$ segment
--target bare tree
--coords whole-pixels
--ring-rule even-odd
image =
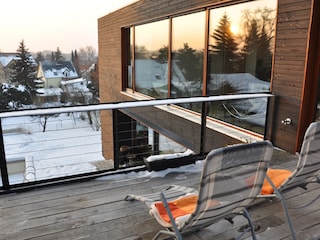
[[[80,48],[78,55],[79,57],[80,64],[92,64],[96,62],[97,58],[97,54],[95,49],[91,46],[86,46],[88,47]]]

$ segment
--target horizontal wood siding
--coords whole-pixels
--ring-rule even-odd
[[[98,19],[98,29],[99,65],[99,74],[100,94],[101,102],[113,102],[133,100],[121,94],[122,85],[121,52],[121,28],[130,26],[131,24],[141,23],[157,19],[180,12],[192,10],[198,7],[207,6],[224,2],[228,2],[232,3],[241,1],[201,0],[194,0],[190,1],[180,0],[164,1],[142,0],[128,6]],[[168,127],[163,120],[159,122],[159,118],[155,118],[154,115],[149,117],[145,116],[146,120],[159,124],[164,128],[169,127],[169,131],[177,135],[181,134],[192,142],[193,148],[199,149],[200,130],[199,125],[195,126],[190,126],[191,123],[187,121],[176,121],[174,126],[171,122]],[[104,156],[109,159],[113,156],[112,143],[110,146],[110,141],[112,130],[112,124],[110,124],[110,119],[102,118],[102,134],[103,144],[103,148]],[[224,135],[216,132],[207,136],[208,140],[207,145],[212,148],[238,142]],[[165,116],[163,112],[160,112],[162,119],[172,119],[168,122],[176,120],[171,115]],[[196,130],[190,131],[191,127]]]
[[[301,119],[301,107],[306,71],[306,62],[308,51],[311,11],[313,0],[278,0],[278,10],[276,30],[274,61],[272,79],[272,93],[277,96],[275,102],[273,111],[268,120],[268,138],[277,146],[291,152],[295,152],[297,150],[295,142],[298,134],[299,119]],[[224,3],[231,4],[244,1],[202,0],[195,0],[189,1],[181,0],[163,1],[141,0],[131,5],[109,14],[103,17],[98,20],[99,48],[99,68],[100,90],[101,102],[107,102],[132,100],[121,94],[122,85],[121,54],[121,28],[130,26],[131,24],[143,23],[181,12],[187,12],[201,7]],[[289,116],[293,120],[292,125],[284,125],[280,122]]]
[[[312,0],[278,0],[278,13],[276,31],[275,50],[272,83],[272,93],[276,95],[274,107],[274,114],[272,119],[268,119],[272,134],[271,139],[273,144],[288,151],[293,152],[297,151],[296,146],[296,141],[298,132],[301,107],[305,77],[307,52],[308,47]],[[280,122],[289,116],[292,120],[292,125],[284,125]]]

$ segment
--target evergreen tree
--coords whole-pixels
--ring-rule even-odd
[[[214,65],[211,65],[211,73],[232,73],[238,71],[238,64],[237,45],[233,37],[230,27],[230,22],[226,12],[221,18],[217,27],[211,36],[213,39],[215,44],[209,45],[210,55],[210,62]]]
[[[200,80],[202,76],[202,56],[196,53],[196,50],[190,47],[189,47],[188,43],[184,43],[184,47],[178,50],[176,58],[178,61],[177,63],[181,70],[184,74],[186,80],[195,82]]]
[[[259,9],[258,12],[261,16],[261,27],[260,36],[258,44],[259,48],[258,49],[258,54],[259,58],[257,62],[257,65],[256,76],[262,80],[269,81],[270,81],[271,77],[272,59],[272,39],[273,39],[275,19],[274,14],[274,9],[265,8],[263,9]]]
[[[4,110],[8,109],[8,101],[6,91],[4,91],[4,85],[2,85],[0,93],[0,110]]]
[[[79,56],[78,58],[77,50],[75,50],[74,53],[73,59],[72,61],[77,73],[79,77],[81,76],[80,65]]]
[[[135,46],[135,58],[138,59],[148,59],[148,55],[149,53],[145,46]]]
[[[254,19],[252,19],[250,26],[248,29],[247,37],[245,38],[245,42],[244,46],[242,50],[242,55],[243,55],[242,59],[244,59],[244,67],[245,67],[244,71],[250,73],[255,76],[257,60],[258,47],[259,37],[257,21]]]
[[[35,61],[36,59],[37,64],[40,64],[38,63],[45,60],[45,58],[42,53],[43,52],[37,52],[37,55]]]
[[[26,89],[20,86],[17,87],[12,85],[6,84],[2,84],[0,91],[0,110],[11,109],[16,109],[22,106],[22,104],[28,105],[32,104],[32,98],[28,90],[27,92]]]
[[[55,55],[53,51],[51,54],[51,61],[54,62],[55,60]]]
[[[97,103],[99,98],[99,76],[98,59],[97,61],[94,65],[94,67],[90,72],[90,80],[91,80],[87,87],[88,87],[93,95],[93,103]]]
[[[54,54],[54,61],[58,62],[59,61],[63,61],[64,59],[60,50],[58,46],[57,49],[55,53]]]
[[[26,87],[26,88],[32,95],[35,94],[36,88],[36,68],[37,66],[31,55],[25,45],[23,39],[20,43],[19,47],[17,50],[17,59],[13,65],[12,69],[11,82],[17,84],[15,85],[20,84]]]
[[[257,56],[258,56],[256,68],[256,77],[262,80],[269,81],[270,81],[271,76],[272,60],[272,52],[270,49],[270,42],[271,38],[268,35],[265,30],[265,28],[263,28],[260,34],[258,45],[258,47]]]
[[[243,18],[246,32],[244,39],[244,45],[241,51],[243,61],[242,70],[250,73],[260,79],[266,81],[270,81],[271,73],[272,58],[271,41],[273,37],[274,29],[273,10],[265,8],[266,9],[257,9],[254,14],[250,11],[246,11]]]
[[[160,62],[167,62],[168,60],[168,46],[166,46],[164,45],[163,47],[158,50],[159,54],[158,59]]]

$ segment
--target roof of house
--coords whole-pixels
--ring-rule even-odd
[[[1,52],[0,55],[0,63],[3,67],[7,67],[12,61],[22,60],[21,59],[18,55],[18,53],[7,53]],[[37,64],[35,60],[31,54],[30,57],[31,61],[34,66],[37,66]]]
[[[208,88],[212,90],[216,89],[220,87],[225,83],[227,83],[233,87],[236,91],[238,94],[243,93],[264,92],[269,92],[270,90],[270,82],[265,81],[261,80],[249,73],[230,73],[226,74],[210,74],[210,80]]]
[[[72,62],[70,61],[60,61],[56,62],[50,61],[42,61],[41,64],[45,79],[46,78],[71,78],[71,79],[79,77]]]
[[[39,97],[40,96],[60,96],[62,91],[61,88],[40,88],[36,90],[36,91]]]
[[[0,53],[0,64],[4,67],[6,67],[12,60],[16,60],[20,58],[16,56],[18,54],[16,53]]]

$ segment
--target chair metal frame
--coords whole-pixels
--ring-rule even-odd
[[[293,239],[296,240],[297,239],[293,225],[289,215],[288,208],[283,193],[290,191],[299,187],[305,189],[307,185],[311,183],[316,182],[320,183],[320,179],[319,175],[320,171],[320,122],[312,122],[307,129],[305,133],[303,142],[295,170],[292,173],[279,187],[276,187],[270,178],[266,174],[266,179],[272,187],[274,191],[272,194],[259,195],[259,198],[268,198],[270,199],[276,197],[280,200],[284,210],[290,230]]]
[[[238,215],[242,215],[247,219],[249,227],[247,230],[251,232],[252,238],[256,240],[256,235],[254,229],[254,225],[246,208],[254,201],[260,192],[273,152],[273,145],[268,141],[259,142],[229,146],[213,150],[208,154],[205,160],[201,177],[197,205],[195,210],[183,223],[178,226],[169,209],[167,202],[177,197],[192,193],[197,192],[191,188],[182,187],[174,185],[159,193],[148,194],[143,196],[129,195],[124,200],[139,200],[145,203],[150,210],[150,214],[154,209],[154,203],[161,201],[163,204],[169,217],[172,226],[165,230],[161,230],[154,236],[153,240],[159,239],[163,234],[177,239],[182,240],[182,236],[209,226],[221,220],[225,219],[232,223],[232,218]],[[209,206],[211,202],[219,198],[222,199],[229,199],[230,202],[217,206]],[[244,184],[245,180],[249,176],[254,176],[253,181],[248,184]],[[231,184],[227,190],[221,188],[222,184],[227,182]],[[240,184],[237,178],[243,178],[244,182]],[[254,164],[257,168],[246,168]],[[233,199],[236,195],[240,199]],[[241,236],[245,233],[240,233]]]

